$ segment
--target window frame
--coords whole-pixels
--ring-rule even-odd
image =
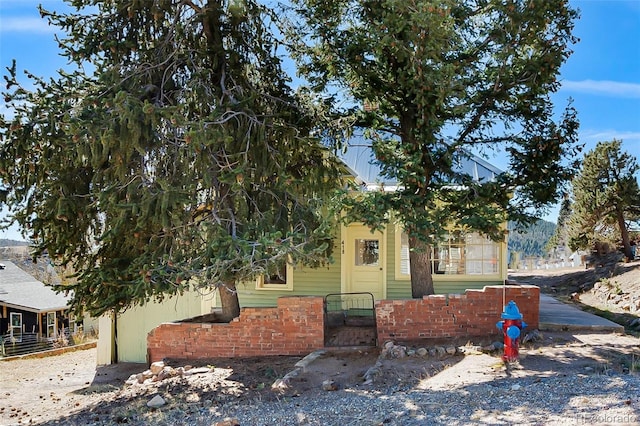
[[[289,258],[286,264],[286,283],[264,283],[264,275],[260,275],[256,278],[255,283],[255,289],[259,291],[293,291],[293,283],[294,267]]]
[[[24,326],[22,313],[18,312],[9,312],[9,322],[10,334],[11,338],[18,342],[22,342],[23,324]],[[14,317],[18,318],[19,325],[14,325]],[[18,333],[14,333],[14,329],[18,329]]]
[[[491,244],[470,244],[473,246],[481,247],[481,258],[474,257],[468,260],[466,255],[462,254],[459,263],[465,265],[465,273],[461,274],[442,274],[432,273],[435,280],[450,280],[473,279],[483,278],[484,279],[494,279],[501,276],[501,268],[500,264],[502,253],[502,246],[500,242],[495,242],[489,240]],[[403,256],[402,235],[407,235],[404,231],[402,225],[397,224],[395,231],[395,279],[399,281],[407,281],[411,279],[411,273],[402,273]],[[495,270],[490,272],[472,273],[467,272],[466,264],[467,260],[480,261],[483,272],[485,267],[483,262],[487,262],[495,264]],[[449,238],[446,243],[446,247],[459,247],[461,251],[466,252],[467,243],[463,234],[462,239],[465,241],[461,244],[452,241]],[[488,251],[493,251],[494,257],[483,258]],[[471,232],[475,235],[484,240],[488,240],[477,232]],[[495,247],[491,250],[485,250],[486,247],[492,245]],[[407,249],[407,257],[406,261],[409,262]],[[435,261],[432,255],[432,262]]]
[[[47,338],[56,338],[57,336],[57,317],[56,312],[51,311],[53,312],[47,312],[46,315],[46,334]],[[51,323],[49,318],[53,318],[53,322]]]

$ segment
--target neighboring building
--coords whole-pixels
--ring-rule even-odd
[[[118,362],[138,362],[143,363],[147,361],[147,334],[161,323],[191,318],[212,312],[214,305],[214,299],[213,294],[206,295],[193,291],[180,296],[168,297],[161,303],[149,303],[143,306],[131,308],[116,316],[108,315],[99,318],[99,337],[97,345],[98,352],[97,357],[97,365],[103,365]]]
[[[376,300],[411,298],[408,240],[400,225],[393,225],[381,232],[372,233],[368,227],[357,224],[337,228],[333,256],[334,262],[327,266],[314,269],[284,264],[278,274],[268,277],[261,277],[253,282],[238,285],[240,307],[276,306],[278,297],[305,295],[325,296],[329,294],[370,292]],[[193,294],[174,297],[160,304],[154,303],[131,309],[114,319],[103,317],[100,323],[101,336],[98,345],[98,364],[106,364],[113,361],[146,362],[146,338],[148,333],[161,323],[207,314],[217,305],[214,295],[204,296]],[[435,293],[462,293],[467,289],[480,289],[487,285],[503,285],[507,277],[507,242],[496,243],[476,233],[463,234],[453,233],[434,249],[431,257]],[[350,148],[343,160],[364,191],[395,190],[395,183],[379,179],[378,169],[371,162],[371,152],[366,147]],[[492,180],[501,171],[479,158],[473,157],[459,166],[476,180]]]
[[[42,338],[55,338],[62,329],[75,327],[75,318],[67,312],[70,297],[57,293],[51,288],[21,269],[12,262],[3,260],[0,264],[0,335],[7,336],[17,342],[21,342],[26,335]]]

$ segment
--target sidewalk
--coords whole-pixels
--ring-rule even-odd
[[[581,330],[604,331],[624,333],[624,327],[618,324],[593,314],[588,313],[568,304],[563,303],[550,296],[540,293],[539,330]]]

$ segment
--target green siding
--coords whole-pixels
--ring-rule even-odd
[[[387,229],[386,251],[387,255],[387,277],[387,299],[404,299],[411,298],[411,284],[409,280],[396,280],[395,275],[396,261],[396,257],[399,253],[395,246],[395,225],[390,225]]]
[[[241,307],[255,307],[264,306],[271,307],[277,305],[277,298],[285,296],[300,296],[317,295],[324,296],[330,293],[341,293],[341,270],[339,241],[337,238],[334,242],[334,262],[328,265],[316,269],[307,267],[296,267],[293,274],[293,291],[265,290],[257,290],[254,282],[238,285],[239,302]]]
[[[298,268],[294,269],[293,291],[263,290],[256,289],[255,282],[240,284],[238,288],[241,307],[276,306],[278,297],[289,296],[317,295],[324,296],[330,293],[341,293],[341,273],[340,238],[336,238],[334,242],[334,262],[326,266],[315,269],[311,268]],[[404,299],[411,298],[411,285],[409,280],[396,280],[395,275],[396,256],[398,252],[395,246],[395,226],[389,226],[386,233],[386,298],[391,299]],[[487,285],[503,285],[502,281],[493,279],[488,281],[479,280],[475,281],[461,279],[457,280],[451,275],[445,281],[439,276],[434,276],[434,289],[437,294],[463,293],[467,289],[481,289]]]

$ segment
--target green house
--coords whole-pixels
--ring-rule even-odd
[[[280,296],[323,296],[350,293],[369,293],[374,300],[411,298],[411,291],[408,240],[400,225],[393,225],[381,232],[372,233],[370,229],[360,224],[352,224],[335,230],[333,261],[328,266],[313,269],[284,263],[278,274],[239,284],[237,288],[241,307],[275,307]],[[100,339],[98,343],[98,364],[108,364],[112,362],[146,362],[146,335],[161,323],[210,314],[219,304],[216,292],[206,293],[191,292],[182,296],[168,298],[162,303],[152,303],[130,309],[115,317],[100,318]],[[435,293],[461,293],[465,290],[504,283],[507,277],[507,242],[496,243],[476,233],[466,234],[453,234],[434,248],[431,256]],[[371,151],[365,147],[351,147],[343,159],[349,173],[363,191],[395,191],[395,183],[380,179],[379,171],[371,160]],[[476,180],[493,179],[501,171],[479,158],[472,156],[459,166]]]
[[[333,263],[328,266],[315,269],[286,265],[278,275],[273,277],[260,277],[254,282],[238,285],[240,306],[274,306],[277,297],[297,295],[324,295],[338,293],[369,292],[377,299],[399,299],[411,297],[408,238],[400,225],[390,225],[382,232],[372,233],[369,228],[360,224],[353,224],[336,229]],[[481,288],[487,285],[503,284],[507,277],[507,242],[495,242],[477,233],[453,233],[433,249],[431,257],[435,293],[460,293],[469,288]],[[392,191],[396,189],[396,182],[381,179],[378,167],[373,163],[371,150],[362,143],[348,150],[342,159],[362,191]],[[476,156],[471,156],[459,165],[462,171],[477,180],[492,180],[502,171]]]

